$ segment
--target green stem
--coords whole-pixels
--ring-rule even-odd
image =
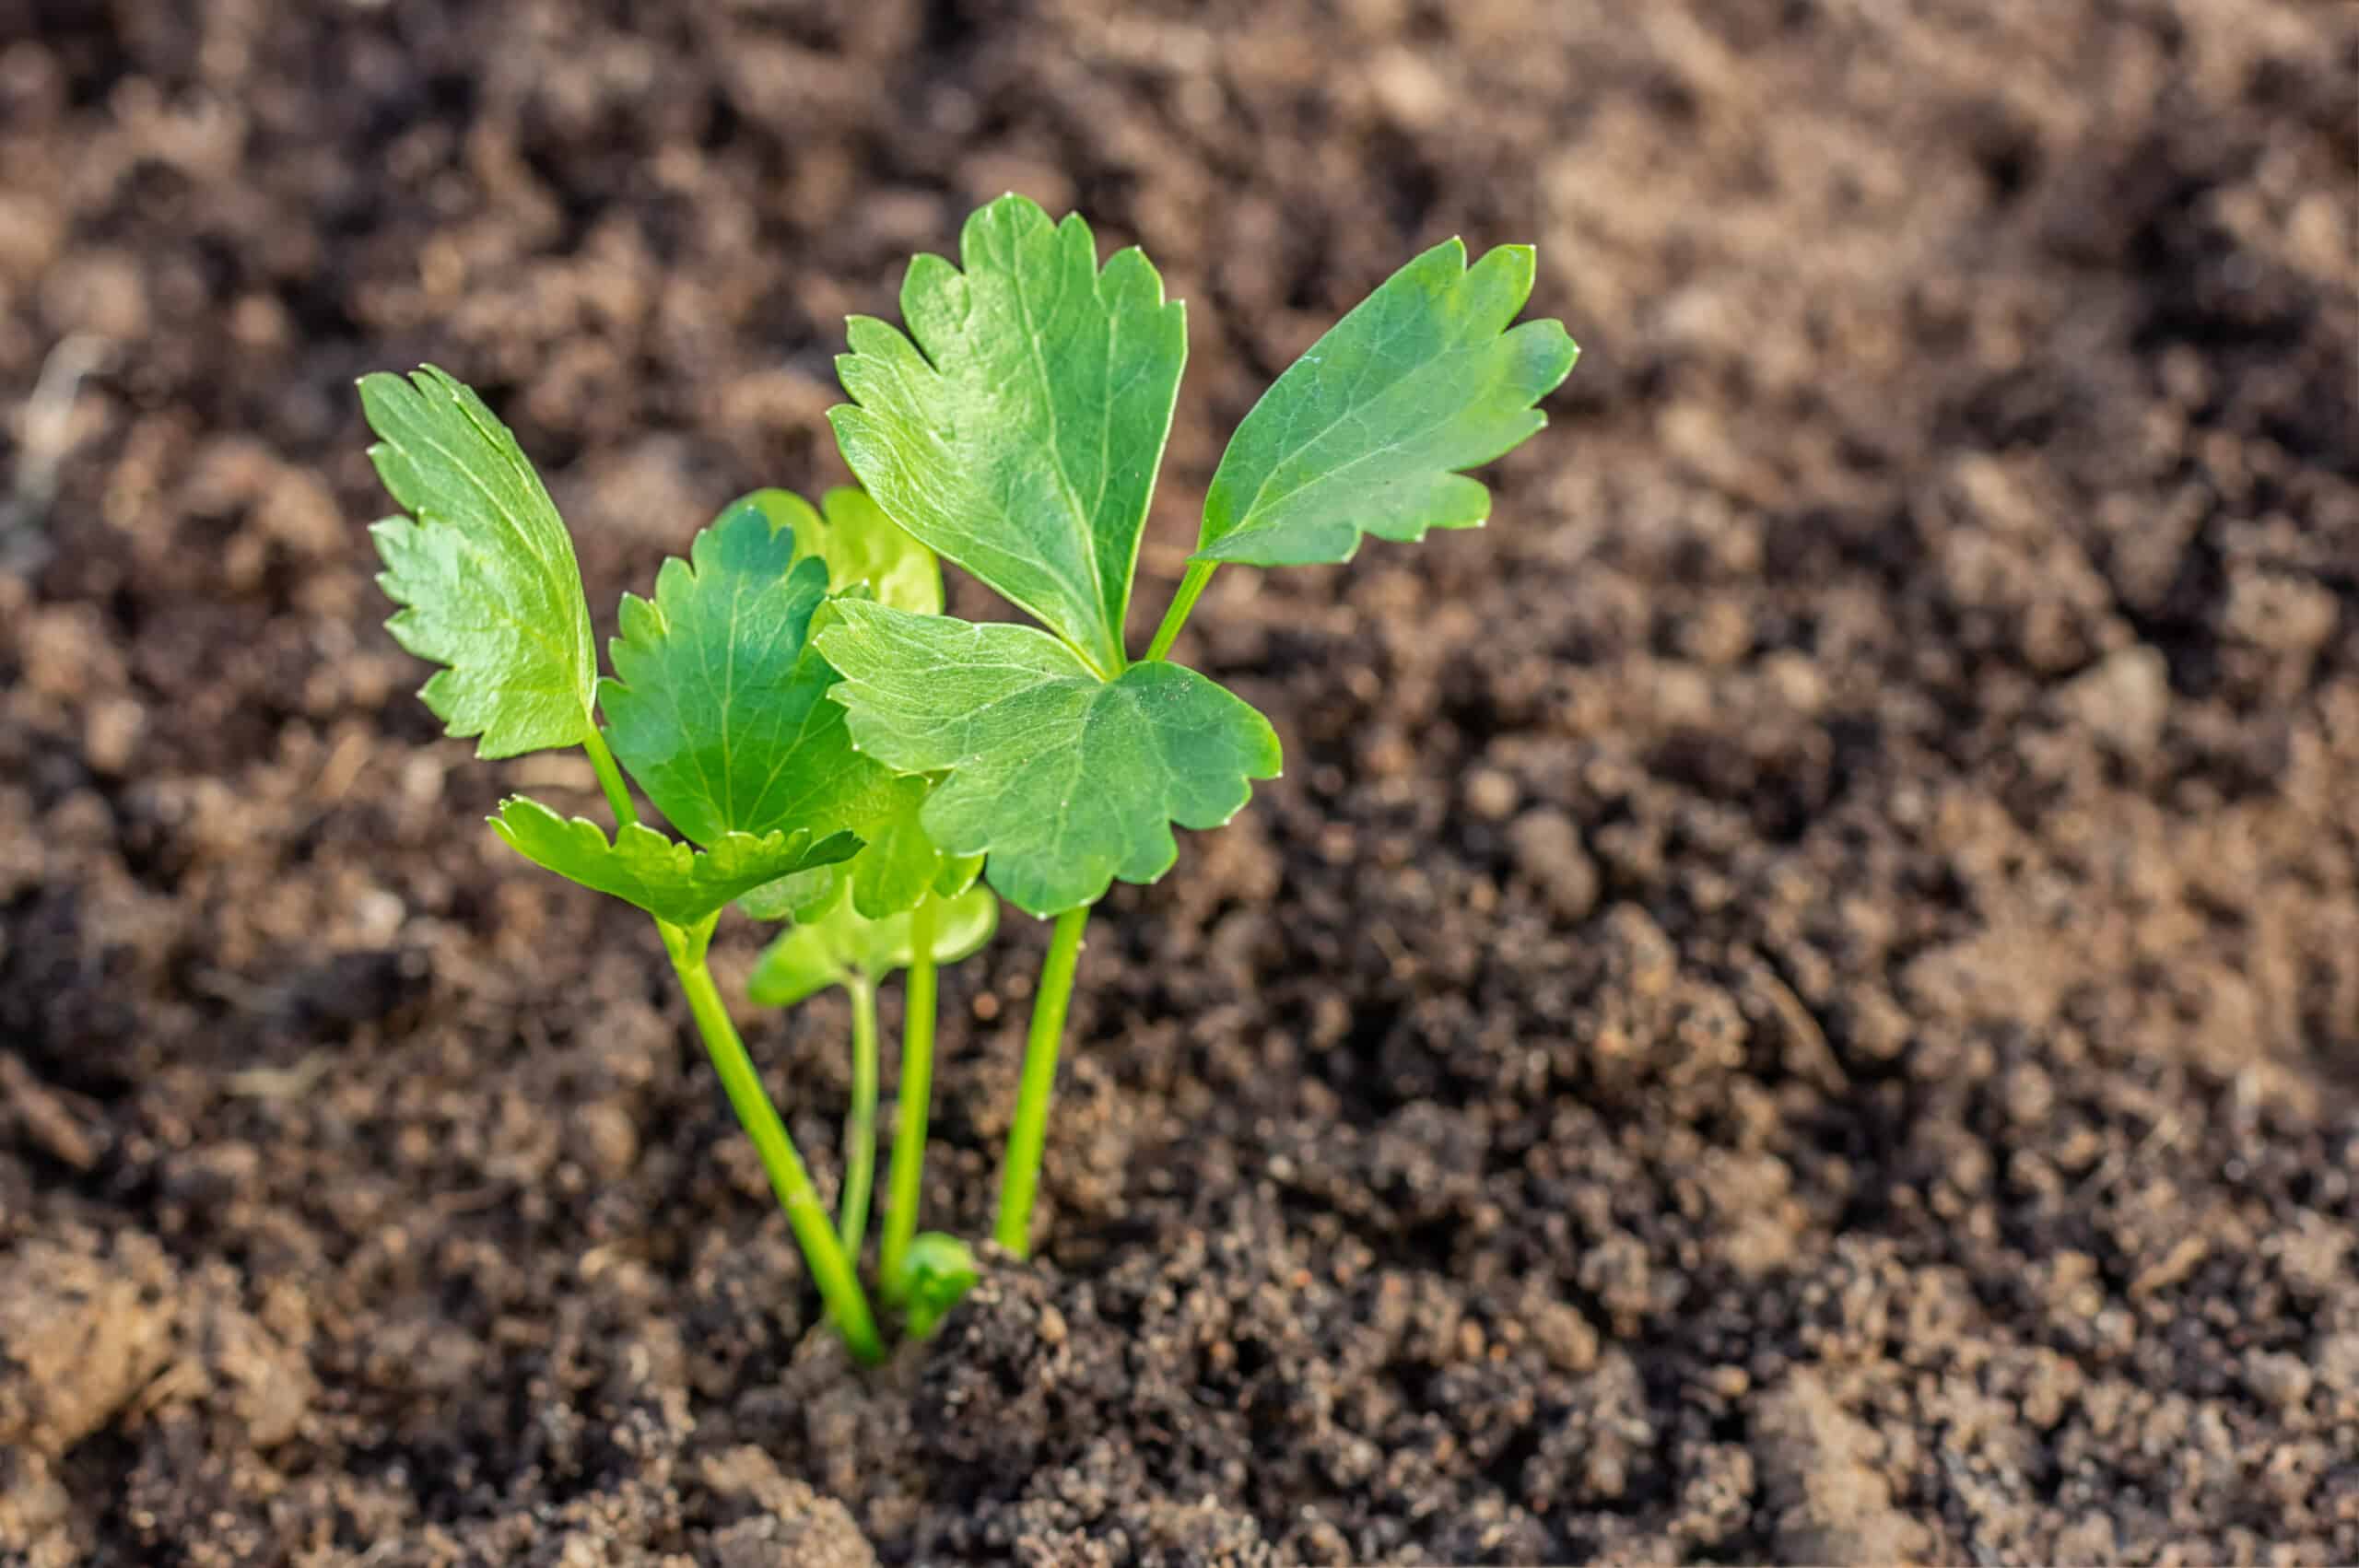
[[[911,913],[910,935],[912,958],[906,979],[902,1050],[898,1082],[896,1133],[888,1171],[888,1205],[884,1218],[879,1272],[888,1301],[898,1297],[902,1271],[917,1224],[921,1199],[922,1167],[926,1146],[937,1002],[936,965],[933,954],[939,910],[936,899],[929,893]]]
[[[618,826],[637,823],[638,817],[628,790],[614,756],[599,730],[593,724],[585,734],[582,743],[589,755]]]
[[[885,1354],[876,1326],[854,1269],[845,1254],[789,1133],[767,1094],[721,999],[705,959],[712,922],[687,930],[659,919],[657,923],[704,1043],[735,1113],[756,1148],[831,1316],[855,1359],[871,1365],[882,1362]]]
[[[1030,1220],[1045,1144],[1047,1118],[1054,1083],[1059,1048],[1090,907],[1085,906],[1058,916],[1032,1012],[1015,1117],[1009,1134],[995,1229],[998,1243],[1019,1259],[1028,1255]]]
[[[850,1112],[845,1132],[844,1174],[840,1202],[839,1233],[843,1248],[855,1266],[864,1245],[873,1182],[875,1150],[875,1115],[879,1080],[875,982],[865,975],[854,977],[847,985],[852,1010],[853,1077]]]
[[[1217,567],[1217,562],[1191,562],[1144,657],[1144,662],[1164,660]]]

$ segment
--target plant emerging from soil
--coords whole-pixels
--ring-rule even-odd
[[[974,213],[961,236],[962,271],[933,254],[912,260],[900,296],[906,330],[854,317],[839,372],[851,402],[829,412],[844,458],[870,494],[907,532],[997,591],[1039,625],[979,624],[847,602],[816,641],[844,680],[834,691],[857,746],[898,771],[937,780],[919,820],[948,852],[984,857],[989,885],[1021,910],[1056,922],[1036,1000],[1000,1189],[996,1239],[1018,1257],[1027,1251],[1057,1055],[1088,913],[1115,879],[1149,883],[1175,862],[1174,824],[1202,830],[1224,825],[1281,763],[1272,725],[1243,700],[1168,654],[1220,564],[1273,567],[1347,561],[1365,533],[1404,542],[1486,519],[1489,493],[1460,471],[1497,458],[1545,424],[1534,404],[1568,374],[1579,350],[1556,321],[1511,324],[1533,285],[1533,251],[1502,246],[1472,265],[1454,239],[1404,265],[1284,372],[1236,430],[1207,493],[1196,553],[1142,659],[1128,658],[1124,632],[1140,540],[1187,354],[1184,312],[1135,247],[1098,265],[1091,230],[1076,214],[1054,224],[1033,202],[1010,194]]]
[[[878,983],[907,969],[902,1068],[877,1281],[920,1336],[975,1278],[963,1243],[915,1230],[930,1089],[936,965],[975,951],[996,927],[996,895],[1054,925],[1032,1015],[998,1199],[996,1240],[1027,1254],[1057,1059],[1088,914],[1114,880],[1153,883],[1176,860],[1174,826],[1219,827],[1280,767],[1278,738],[1262,713],[1168,655],[1216,568],[1345,562],[1367,533],[1400,542],[1485,521],[1489,493],[1462,471],[1498,457],[1545,424],[1535,404],[1568,374],[1579,351],[1556,321],[1515,322],[1534,279],[1530,248],[1501,246],[1471,265],[1455,239],[1412,260],[1286,369],[1237,429],[1209,486],[1195,555],[1143,657],[1131,660],[1124,637],[1137,553],[1186,358],[1184,310],[1134,247],[1099,265],[1088,226],[1011,194],[973,214],[961,239],[963,270],[933,254],[913,259],[900,296],[905,329],[853,317],[831,425],[862,489],[829,492],[819,509],[776,489],[736,501],[659,573],[652,601],[626,595],[602,679],[572,542],[519,444],[472,391],[435,368],[361,380],[376,469],[405,513],[375,526],[397,641],[441,666],[420,694],[453,736],[475,737],[486,758],[574,745],[586,751],[615,818],[614,830],[512,797],[491,821],[500,838],[534,862],[651,915],[731,1103],[757,1149],[834,1323],[861,1360],[880,1358],[883,1343],[859,1273],[874,1180]],[[792,926],[764,953],[749,986],[754,1000],[781,1007],[841,986],[852,1008],[853,1090],[839,1213],[832,1223],[735,1030],[706,961],[716,922],[731,904]],[[972,624],[945,615],[937,555],[961,566],[1038,624]],[[640,821],[631,782],[679,837]]]

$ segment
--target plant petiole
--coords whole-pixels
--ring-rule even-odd
[[[852,1082],[851,1104],[844,1134],[844,1170],[839,1215],[839,1235],[844,1251],[856,1266],[864,1245],[874,1178],[879,1071],[875,981],[863,974],[847,983],[852,1015]]]
[[[593,724],[586,730],[581,743],[592,762],[603,791],[615,816],[618,827],[635,823],[639,820],[628,789],[602,731]]]
[[[717,915],[690,929],[656,920],[703,1041],[733,1107],[760,1157],[827,1306],[854,1357],[864,1364],[878,1364],[884,1358],[882,1343],[865,1295],[788,1131],[766,1093],[714,984],[705,957]]]
[[[1202,593],[1213,576],[1219,563],[1191,561],[1162,621],[1142,661],[1152,661],[1165,659]]]
[[[919,1216],[922,1192],[922,1166],[926,1148],[937,1000],[937,974],[934,952],[939,904],[931,893],[920,900],[910,915],[910,961],[906,977],[902,1050],[898,1089],[896,1131],[888,1172],[888,1194],[879,1260],[879,1275],[886,1299],[898,1305],[904,1293],[904,1270]]]
[[[995,1227],[996,1241],[1017,1258],[1028,1256],[1030,1221],[1045,1145],[1047,1117],[1053,1090],[1059,1050],[1090,907],[1086,905],[1057,916],[1032,1012],[1014,1119],[1009,1133]]]

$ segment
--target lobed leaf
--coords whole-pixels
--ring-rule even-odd
[[[945,606],[940,564],[932,551],[898,525],[863,492],[853,486],[839,486],[825,492],[818,509],[784,489],[766,488],[743,497],[723,512],[749,504],[760,509],[774,529],[792,530],[799,557],[816,556],[828,567],[830,591],[840,592],[864,586],[878,602],[920,614],[939,614]]]
[[[790,1007],[820,990],[861,977],[876,979],[913,963],[912,910],[906,909],[875,920],[861,915],[839,883],[831,901],[773,940],[761,955],[748,982],[748,996],[758,1005]],[[998,928],[998,901],[987,887],[971,887],[960,895],[941,899],[932,954],[937,964],[956,963],[980,949]]]
[[[942,575],[937,558],[857,488],[841,486],[826,493],[820,511],[781,488],[756,491],[723,511],[750,504],[761,511],[774,531],[792,530],[797,560],[815,556],[827,565],[831,592],[874,597],[877,602],[919,614],[940,614],[944,601]],[[858,913],[874,920],[911,907],[940,882],[945,896],[962,892],[972,883],[980,864],[957,861],[935,849],[917,820],[930,783],[920,777],[894,779],[889,802],[863,830],[867,842],[861,854],[845,862],[785,879],[741,899],[741,907],[757,919],[815,919],[849,882]],[[824,606],[814,617],[814,626],[827,613]]]
[[[950,855],[987,855],[985,877],[1003,898],[1041,918],[1096,901],[1114,878],[1143,883],[1160,878],[1177,857],[1171,823],[1203,830],[1226,824],[1250,799],[1250,780],[1276,777],[1282,758],[1275,732],[1257,710],[1197,673],[1160,661],[1133,665],[1113,682],[1103,681],[1065,645],[1032,628],[913,615],[867,603],[843,602],[818,641],[844,680],[835,690],[859,747],[898,771],[943,776],[920,814],[924,830]]]
[[[874,919],[912,907],[923,896],[953,897],[971,887],[980,871],[980,858],[946,853],[924,829],[921,812],[934,787],[932,779],[910,777],[901,782],[923,786],[903,794],[894,813],[876,825],[862,855],[847,864],[843,873],[851,883],[853,906],[862,916]]]
[[[590,729],[596,673],[590,618],[572,544],[547,493],[513,437],[470,388],[429,364],[409,377],[373,372],[358,383],[366,418],[379,439],[368,453],[388,491],[407,514],[375,523],[371,532],[385,568],[377,580],[400,609],[387,623],[396,641],[410,653],[442,665],[419,694],[453,737],[478,737],[477,755],[492,758],[580,743]]]
[[[498,837],[530,861],[583,885],[623,900],[675,925],[692,928],[751,890],[785,876],[847,859],[859,849],[859,839],[846,832],[820,837],[807,828],[780,829],[761,837],[742,833],[725,833],[705,850],[680,843],[641,824],[625,824],[610,841],[599,825],[581,817],[567,819],[528,797],[511,797],[490,821]]]
[[[731,832],[763,836],[784,826],[859,833],[892,811],[901,788],[890,771],[853,749],[841,709],[826,696],[837,674],[808,643],[808,630],[827,590],[827,569],[816,557],[797,558],[797,541],[790,529],[775,529],[758,504],[734,506],[695,538],[688,560],[668,559],[660,570],[653,602],[626,594],[609,656],[616,675],[598,687],[612,749],[649,799],[687,838],[710,846]]]
[[[851,885],[853,906],[862,916],[874,919],[908,910],[929,893],[947,897],[966,891],[981,869],[979,859],[945,855],[923,830],[921,811],[933,786],[931,779],[915,776],[898,778],[891,808],[863,826],[864,848],[851,860],[785,879],[740,901],[746,914],[759,919],[812,919],[835,902],[843,886]]]
[[[1428,529],[1478,526],[1489,513],[1488,490],[1460,472],[1499,457],[1546,424],[1533,405],[1568,375],[1579,351],[1559,322],[1540,319],[1508,329],[1533,286],[1534,254],[1530,246],[1497,247],[1469,269],[1462,242],[1453,238],[1411,261],[1342,320],[1279,378],[1238,427],[1208,488],[1196,560],[1279,566],[1347,561],[1365,532],[1397,541],[1420,540]]]
[[[874,500],[911,533],[1039,620],[1103,675],[1124,665],[1123,630],[1140,535],[1164,449],[1187,349],[1183,306],[1164,298],[1160,276],[1135,247],[1117,253],[1099,270],[1090,228],[1076,214],[1055,225],[1035,203],[1011,193],[971,215],[961,236],[962,271],[929,253],[912,259],[900,297],[908,335],[874,318],[853,317],[838,372],[851,402],[828,412],[844,458]]]

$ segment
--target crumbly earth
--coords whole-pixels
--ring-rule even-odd
[[[968,0],[620,5],[0,0],[0,1559],[41,1564],[1678,1562],[2330,1562],[2359,1550],[2359,10],[2289,0],[1788,0],[1788,4]],[[355,374],[432,358],[480,385],[551,475],[602,612],[733,494],[839,477],[821,418],[846,311],[891,312],[899,260],[1008,187],[1146,245],[1191,310],[1194,359],[1144,559],[1144,623],[1177,574],[1222,436],[1279,367],[1397,262],[1443,235],[1540,243],[1539,298],[1588,348],[1546,433],[1497,469],[1495,526],[1312,572],[1222,573],[1180,650],[1275,716],[1290,766],[1156,888],[1121,890],[1095,922],[1048,1168],[1040,1258],[993,1269],[941,1337],[870,1376],[845,1363],[639,919],[509,859],[478,822],[505,788],[592,807],[577,762],[475,763],[413,699],[421,673],[380,630]],[[947,979],[931,1218],[980,1233],[1042,931],[1027,921]],[[847,1086],[842,1012],[824,1002],[750,1034],[826,1183]]]

